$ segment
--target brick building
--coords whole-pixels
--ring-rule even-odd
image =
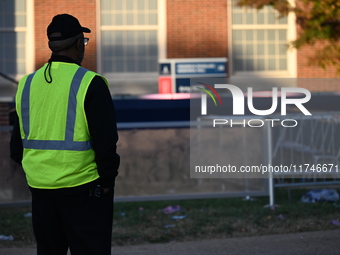
[[[82,25],[92,29],[83,66],[106,76],[112,86],[118,85],[121,90],[117,93],[129,94],[150,93],[157,91],[158,66],[159,59],[176,58],[209,58],[224,57],[228,59],[228,77],[274,77],[297,78],[336,77],[335,68],[324,70],[319,67],[309,65],[308,57],[314,52],[315,48],[305,47],[299,50],[287,49],[287,43],[296,38],[297,30],[293,14],[280,19],[275,11],[270,6],[259,11],[236,7],[231,0],[35,0],[1,0],[0,5],[0,72],[18,79],[24,74],[32,72],[43,65],[51,56],[47,45],[46,28],[55,14],[68,13],[77,17]],[[11,101],[16,87],[0,77],[0,101]],[[315,91],[336,91],[338,86],[313,86],[308,89]]]

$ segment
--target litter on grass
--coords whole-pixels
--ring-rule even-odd
[[[301,201],[305,203],[325,202],[335,202],[339,200],[339,196],[338,192],[334,189],[315,189],[310,191],[301,198]]]
[[[161,210],[165,213],[168,214],[176,212],[181,211],[183,210],[181,206],[178,205],[174,206],[169,205],[169,206]]]
[[[336,220],[332,220],[331,223],[333,225],[340,226],[340,222]]]
[[[171,228],[177,226],[174,224],[168,224],[163,227],[167,228]]]
[[[180,216],[173,216],[172,219],[177,220],[183,219],[187,217],[186,215],[182,215]]]
[[[243,200],[244,201],[254,201],[254,199],[250,196],[248,195],[244,197]]]
[[[0,235],[0,240],[9,241],[13,241],[14,239],[14,238],[11,234],[10,236]]]
[[[282,214],[281,214],[277,216],[279,217],[277,218],[281,219],[285,219],[285,216]]]
[[[29,213],[25,213],[24,216],[26,218],[31,218],[32,217],[32,213],[28,212]]]

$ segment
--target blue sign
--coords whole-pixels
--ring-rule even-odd
[[[160,67],[159,74],[162,75],[171,75],[171,63],[161,63],[159,67]]]
[[[190,93],[190,78],[176,78],[176,93]]]
[[[215,74],[226,74],[226,63],[224,62],[194,62],[188,63],[190,62],[186,62],[184,63],[177,63],[175,64],[176,72],[177,75],[196,75]]]

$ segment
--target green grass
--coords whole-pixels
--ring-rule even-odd
[[[27,247],[35,245],[35,240],[33,234],[31,219],[30,217],[25,217],[25,213],[31,212],[31,208],[27,207],[11,207],[9,208],[0,208],[0,235],[4,235],[7,236],[11,235],[14,237],[14,241],[0,241],[0,247]]]
[[[331,220],[340,220],[340,208],[330,203],[319,203],[311,204],[299,203],[300,198],[308,191],[301,189],[292,190],[291,200],[289,202],[287,190],[283,189],[275,189],[275,201],[278,206],[274,210],[264,207],[268,202],[268,197],[257,197],[252,201],[244,201],[240,198],[199,199],[193,200],[138,202],[123,202],[115,204],[113,232],[113,245],[119,245],[166,242],[173,241],[185,241],[218,238],[262,235],[334,229],[339,227],[331,224]],[[34,246],[34,239],[31,227],[31,219],[23,217],[25,213],[30,212],[30,208],[0,208],[0,234],[14,236],[15,241],[0,241],[0,247],[11,247]],[[161,210],[169,205],[180,205],[184,210],[170,214],[166,214]],[[171,218],[175,216],[187,216],[183,219],[175,220]]]

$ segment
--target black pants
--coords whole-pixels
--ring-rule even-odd
[[[34,233],[37,243],[37,255],[66,255],[69,247],[72,255],[107,255],[111,254],[112,225],[113,217],[113,190],[110,190],[99,198],[89,197],[89,190],[79,193],[68,195],[49,196],[32,194],[32,217]]]

